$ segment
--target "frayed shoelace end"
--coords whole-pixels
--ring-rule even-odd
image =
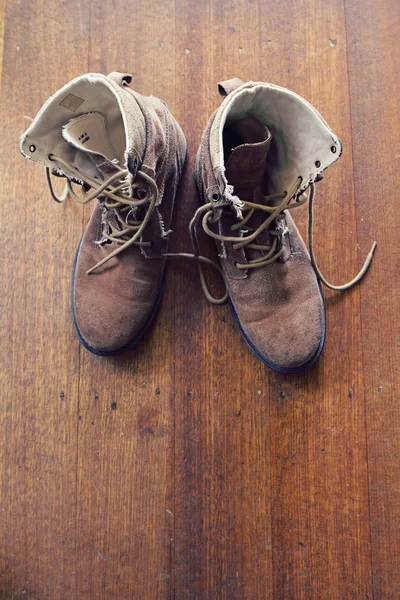
[[[233,194],[234,189],[232,185],[227,185],[226,189],[224,193],[225,198],[231,203],[234,208],[236,212],[236,215],[238,219],[243,219],[242,208],[244,207],[244,203],[241,201],[239,197]]]

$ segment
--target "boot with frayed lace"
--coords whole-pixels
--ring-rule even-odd
[[[226,98],[207,124],[196,159],[195,177],[204,205],[199,208],[191,224],[192,237],[203,289],[210,302],[221,303],[228,299],[236,322],[246,342],[260,360],[275,370],[288,373],[301,371],[313,364],[321,353],[325,336],[325,314],[320,282],[332,289],[344,290],[358,282],[365,273],[371,261],[376,242],[356,279],[342,286],[333,286],[326,281],[317,267],[312,246],[312,206],[315,182],[321,180],[323,171],[341,156],[341,143],[316,110],[300,96],[280,86],[251,82],[244,84],[237,78],[219,84],[220,94]],[[211,262],[200,255],[195,227],[200,221],[206,234],[216,239],[221,265],[214,264],[223,275],[226,285],[226,295],[219,299],[213,297],[207,287],[202,270],[202,262]],[[293,220],[292,211],[309,200],[309,254]]]
[[[111,73],[108,77],[101,74],[87,74],[75,79],[63,87],[47,101],[21,139],[21,151],[24,156],[45,165],[51,196],[62,203],[69,195],[81,204],[97,199],[96,205],[78,248],[73,268],[72,299],[73,320],[78,338],[87,350],[99,355],[112,355],[134,346],[140,339],[154,317],[163,293],[165,258],[175,196],[186,158],[186,141],[181,129],[164,103],[157,98],[142,96],[128,87],[132,78],[129,74]],[[66,188],[61,196],[57,196],[52,185],[52,174],[67,178]],[[78,196],[72,184],[80,184],[82,191]]]

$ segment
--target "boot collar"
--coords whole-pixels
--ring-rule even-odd
[[[228,201],[235,203],[239,200],[228,183],[225,171],[223,143],[223,131],[226,122],[252,115],[269,127],[273,139],[268,158],[266,177],[269,183],[269,193],[278,193],[289,189],[299,176],[303,179],[298,195],[304,192],[310,184],[319,179],[322,171],[338,159],[341,153],[341,143],[318,112],[307,101],[288,89],[272,84],[249,82],[238,87],[239,80],[233,80],[236,86],[229,86],[229,82],[219,84],[220,93],[227,96],[216,113],[210,132],[210,156],[213,170],[220,193],[220,200],[216,202],[216,206],[224,204]]]
[[[64,156],[66,160],[81,170],[90,172],[93,168],[89,154],[90,150],[83,153],[80,148],[79,139],[73,144],[63,130],[72,121],[77,122],[80,117],[97,118],[99,111],[115,131],[114,122],[118,122],[118,117],[122,116],[121,135],[125,137],[124,146],[127,152],[118,159],[122,168],[127,167],[127,153],[141,157],[144,155],[146,142],[144,117],[136,100],[128,91],[124,89],[125,81],[123,77],[118,81],[114,73],[107,77],[101,74],[89,73],[75,79],[64,86],[47,100],[30,126],[21,137],[20,149],[23,156],[41,163],[50,168],[55,168],[54,162],[48,160],[48,155],[53,153],[59,156]]]

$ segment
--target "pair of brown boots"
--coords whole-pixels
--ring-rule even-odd
[[[332,286],[325,281],[317,267],[312,250],[312,206],[314,183],[322,179],[322,172],[341,155],[341,144],[317,111],[297,94],[276,85],[233,79],[219,84],[219,93],[226,98],[211,118],[204,132],[196,159],[195,177],[203,204],[196,212],[190,225],[195,254],[179,255],[197,259],[203,289],[210,302],[221,303],[228,299],[236,322],[247,343],[260,360],[280,372],[298,372],[312,365],[321,353],[325,335],[325,311],[319,280],[334,289],[346,289],[358,281],[368,269],[375,243],[358,277],[344,286]],[[187,146],[183,132],[165,104],[157,98],[143,96],[128,87],[132,79],[130,75],[112,72],[108,77],[100,74],[86,74],[68,83],[47,101],[21,139],[21,151],[24,156],[45,165],[50,191],[56,201],[63,202],[69,194],[81,204],[97,198],[96,206],[78,248],[73,268],[72,299],[73,320],[79,340],[89,351],[102,356],[110,356],[132,347],[140,340],[154,317],[160,302],[164,286],[164,272],[175,197],[187,156]],[[222,273],[226,286],[226,295],[218,300],[209,293],[201,266],[209,261]],[[221,266],[201,256],[197,238],[197,227],[200,223],[207,234],[216,240]],[[309,200],[309,254],[291,216],[291,211]],[[51,175],[67,177],[66,189],[60,198],[52,186]],[[81,184],[83,194],[77,195],[71,183]]]

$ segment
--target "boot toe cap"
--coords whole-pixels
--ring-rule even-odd
[[[296,311],[284,306],[275,311],[267,311],[259,319],[241,322],[234,309],[234,316],[247,343],[259,359],[265,364],[278,371],[287,372],[298,372],[312,365],[321,353],[325,336],[325,317],[322,296],[318,294],[310,299],[301,306],[296,307]]]
[[[121,284],[114,283],[110,286],[108,281],[102,282],[101,278],[89,280],[82,278],[75,282],[73,297],[73,319],[76,332],[80,341],[86,349],[95,354],[106,356],[116,354],[134,346],[141,337],[152,321],[161,299],[163,290],[163,280],[158,277],[144,280],[136,279],[132,275],[132,281]]]
[[[79,339],[86,349],[95,354],[102,355],[111,355],[116,354],[128,347],[133,346],[135,342],[140,336],[145,327],[149,317],[143,312],[131,309],[130,314],[115,314],[111,315],[101,310],[94,310],[90,312],[90,316],[81,313],[79,309],[74,311],[74,325]]]

